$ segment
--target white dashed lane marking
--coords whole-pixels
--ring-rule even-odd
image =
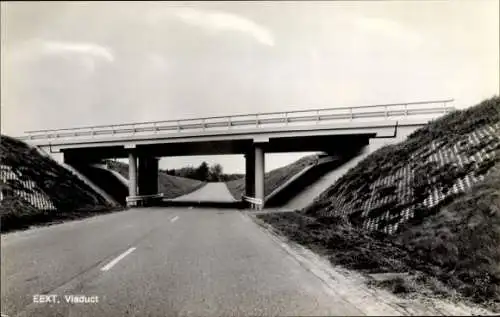
[[[102,266],[101,271],[107,271],[109,270],[121,260],[131,253],[137,249],[134,247],[132,247],[111,261],[103,267]],[[172,223],[179,219],[179,218],[180,217],[176,216],[169,220],[172,222]]]
[[[132,247],[108,263],[108,264],[101,268],[101,271],[107,271],[109,270],[121,260],[128,255],[133,252],[136,248],[134,247]]]

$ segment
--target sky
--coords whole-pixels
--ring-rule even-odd
[[[465,108],[499,93],[499,0],[452,0],[446,1],[343,1],[153,2],[1,2],[1,130],[3,134],[17,136],[28,130],[73,127],[77,126],[188,118],[245,113],[455,98],[454,107]],[[243,156],[201,157],[163,158],[160,164],[165,169],[197,164],[203,161],[221,163],[227,173],[244,172]],[[304,154],[266,154],[266,171],[287,164]]]

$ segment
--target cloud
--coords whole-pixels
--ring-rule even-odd
[[[417,46],[421,45],[423,40],[422,36],[418,33],[392,20],[379,18],[367,17],[358,17],[353,18],[352,20],[355,25],[362,30],[388,37],[394,40],[398,41],[402,41],[412,46]]]
[[[166,59],[161,55],[158,53],[153,52],[146,55],[149,61],[152,66],[153,67],[160,70],[168,70],[169,66]]]
[[[76,42],[45,41],[43,43],[43,52],[50,54],[80,54],[84,56],[89,57],[101,58],[109,62],[114,62],[114,56],[111,51],[107,48],[94,43]]]
[[[174,10],[174,15],[184,23],[206,29],[218,31],[238,31],[247,34],[251,36],[263,45],[274,46],[275,42],[272,33],[267,29],[259,25],[253,21],[238,15],[220,11],[214,11],[202,10],[191,8],[179,8]]]

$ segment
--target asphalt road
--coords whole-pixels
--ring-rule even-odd
[[[226,184],[223,182],[217,182],[213,183],[208,183],[204,186],[186,195],[181,196],[171,200],[174,201],[180,201],[203,202],[234,202],[236,201],[229,191]]]
[[[172,208],[148,208],[125,211],[61,224],[2,235],[1,264],[1,295],[2,313],[11,316],[156,316],[299,315],[362,315],[355,307],[328,292],[321,280],[302,266],[265,232],[247,216],[235,210]],[[97,303],[66,303],[65,295],[83,295]],[[34,294],[54,294],[56,303],[35,303]]]

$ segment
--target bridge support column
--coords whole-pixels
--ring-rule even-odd
[[[129,154],[129,196],[137,196],[137,158],[135,153],[131,152]]]
[[[254,153],[252,148],[252,150],[245,154],[245,195],[249,197],[254,197],[255,191],[255,176],[254,178],[255,172],[255,157]]]
[[[153,195],[158,194],[158,159],[155,157],[139,157],[139,170],[138,174],[139,192],[139,196],[148,195]]]
[[[265,173],[265,155],[264,150],[262,144],[256,143],[254,145],[254,158],[255,156],[254,165],[254,184],[255,198],[261,199],[263,203],[261,204],[259,209],[262,209],[264,207],[265,189],[264,177]]]

